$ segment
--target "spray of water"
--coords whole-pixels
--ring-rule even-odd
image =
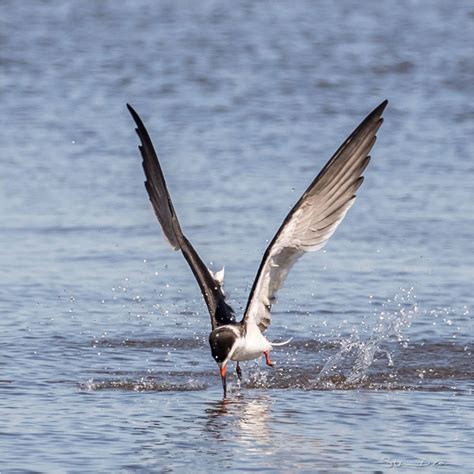
[[[370,367],[378,354],[387,358],[389,367],[393,365],[392,357],[388,350],[380,348],[383,343],[395,339],[401,344],[407,344],[408,340],[403,334],[406,329],[410,327],[413,321],[418,314],[419,310],[413,288],[407,289],[402,289],[392,298],[387,300],[374,312],[375,322],[368,326],[370,336],[366,337],[360,335],[359,331],[355,331],[347,338],[341,340],[339,350],[327,360],[318,377],[319,380],[340,372],[342,367],[350,367],[346,376],[346,384],[359,384],[366,379]]]

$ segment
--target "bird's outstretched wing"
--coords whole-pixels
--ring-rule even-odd
[[[235,322],[234,310],[226,303],[224,294],[221,286],[222,281],[208,269],[182,231],[167,188],[163,173],[160,166],[158,158],[148,133],[140,117],[131,106],[126,104],[137,126],[136,131],[142,143],[139,147],[143,161],[143,167],[146,177],[145,186],[156,215],[161,225],[165,237],[174,250],[181,250],[191,269],[198,283],[210,313],[212,328]]]
[[[376,141],[376,133],[383,121],[381,116],[388,102],[384,101],[370,113],[334,154],[286,217],[264,254],[252,288],[242,322],[243,325],[254,321],[263,332],[271,323],[271,308],[276,299],[276,293],[280,289],[293,265],[304,253],[321,249],[332,235],[354,202],[356,192],[363,181],[362,173],[370,161],[368,154]]]

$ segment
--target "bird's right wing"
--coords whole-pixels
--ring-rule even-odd
[[[370,113],[351,135],[346,140],[324,167],[287,216],[265,252],[252,288],[242,322],[246,324],[253,321],[263,332],[271,323],[271,308],[276,299],[276,293],[280,289],[293,265],[304,253],[321,249],[332,235],[354,202],[356,192],[363,181],[362,174],[371,159],[368,155],[376,140],[376,133],[383,121],[381,116],[387,104],[386,100]]]
[[[131,106],[126,104],[137,126],[136,131],[142,143],[139,147],[143,161],[143,167],[146,177],[145,186],[156,215],[161,225],[164,236],[174,250],[181,250],[197,281],[202,293],[211,317],[211,324],[213,329],[219,326],[235,322],[234,310],[227,304],[222,287],[222,281],[208,269],[182,231],[170,197],[159,161],[148,133],[140,117]]]

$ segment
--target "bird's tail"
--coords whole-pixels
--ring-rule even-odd
[[[272,347],[281,346],[283,346],[291,342],[293,338],[292,336],[291,338],[286,341],[277,343],[272,343],[272,342],[270,343]]]

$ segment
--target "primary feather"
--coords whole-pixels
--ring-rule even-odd
[[[354,202],[356,192],[364,180],[362,174],[371,159],[368,155],[376,140],[376,133],[383,121],[381,116],[388,102],[384,101],[375,109],[366,118],[346,140],[328,162],[288,214],[265,252],[252,288],[242,322],[245,326],[254,322],[262,332],[271,324],[271,308],[276,299],[277,292],[281,287],[295,262],[306,252],[316,251],[324,247]]]
[[[143,167],[146,177],[145,186],[151,202],[166,239],[174,250],[181,250],[193,273],[201,290],[211,318],[211,323],[213,330],[217,327],[235,322],[235,315],[233,309],[227,304],[222,288],[222,281],[208,269],[182,231],[168,191],[158,158],[148,133],[140,117],[131,106],[126,104],[137,126],[136,130],[141,142],[139,147],[143,161]]]

